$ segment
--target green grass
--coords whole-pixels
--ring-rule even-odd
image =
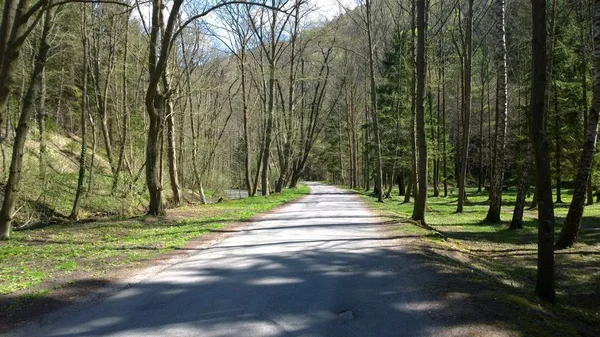
[[[428,247],[425,257],[446,268],[456,268],[463,271],[473,282],[482,282],[499,292],[498,296],[515,309],[530,313],[524,317],[519,315],[517,320],[527,334],[535,336],[553,335],[552,329],[563,332],[565,336],[600,335],[600,256],[600,204],[586,207],[579,239],[574,248],[556,252],[556,276],[557,304],[553,305],[542,303],[533,295],[536,273],[537,243],[537,210],[525,209],[523,230],[508,230],[516,196],[515,191],[509,190],[504,193],[501,224],[490,224],[482,222],[488,211],[487,192],[477,194],[475,190],[468,190],[468,201],[465,205],[464,212],[460,214],[455,213],[457,202],[456,195],[445,198],[429,197],[425,221],[431,229],[419,227],[409,220],[412,213],[413,203],[402,204],[403,198],[395,196],[380,204],[370,195],[362,190],[354,190],[366,200],[370,208],[392,221],[389,227],[393,234],[399,236],[419,236],[422,247]],[[570,191],[563,190],[563,204],[555,204],[556,226],[556,236],[560,231],[572,196]],[[575,324],[581,324],[575,330],[569,327]]]
[[[17,292],[20,297],[38,294],[40,285],[57,280],[67,284],[71,273],[80,272],[97,276],[110,272],[113,268],[151,259],[165,253],[185,246],[187,242],[213,230],[220,229],[234,222],[248,219],[253,216],[270,210],[277,206],[307,194],[309,190],[305,185],[296,189],[292,189],[266,197],[256,197],[202,206],[184,207],[170,211],[166,217],[156,218],[147,217],[118,221],[101,221],[85,223],[67,223],[34,230],[15,231],[10,241],[0,242],[0,295],[8,295]]]
[[[49,294],[49,290],[47,289],[41,289],[34,292],[24,294],[18,297],[22,301],[28,301],[37,300],[45,298]]]

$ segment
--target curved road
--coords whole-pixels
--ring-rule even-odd
[[[272,336],[439,336],[464,335],[465,331],[432,314],[446,305],[428,291],[428,284],[435,281],[436,273],[420,265],[419,260],[401,249],[395,249],[396,242],[383,231],[380,220],[366,210],[359,198],[334,187],[312,183],[310,195],[258,220],[242,231],[142,281],[107,298],[55,316],[17,333],[28,337],[41,336]]]

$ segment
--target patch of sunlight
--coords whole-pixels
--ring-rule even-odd
[[[523,297],[511,294],[507,294],[509,295],[503,295],[502,298],[504,300],[511,303],[529,308],[530,309],[539,310],[543,311],[542,307],[538,304],[534,303]]]
[[[265,278],[261,278],[253,280],[248,281],[247,284],[252,285],[257,285],[261,286],[268,285],[277,285],[296,284],[304,282],[303,281],[303,280],[298,278],[276,277],[263,277]]]
[[[160,293],[161,295],[172,296],[179,295],[184,293],[188,290],[184,289],[170,289],[168,290],[163,291]]]
[[[403,303],[398,303],[394,304],[395,308],[401,311],[423,311],[440,310],[444,308],[445,306],[443,302],[435,301],[419,301],[421,302]]]
[[[499,281],[503,284],[511,287],[518,288],[523,288],[525,287],[524,283],[510,279],[502,278],[500,278]]]
[[[102,327],[109,327],[107,326],[115,325],[123,321],[123,318],[117,317],[104,317],[106,318],[101,318],[94,320],[91,321],[87,324],[95,328]]]
[[[277,324],[288,332],[297,331],[305,329],[310,327],[314,319],[312,315],[288,314],[278,314],[273,319]]]
[[[286,268],[284,264],[273,262],[258,268],[261,270],[281,270]]]
[[[452,336],[475,336],[498,337],[521,336],[521,334],[515,331],[506,330],[502,328],[496,326],[485,324],[469,324],[465,325],[461,325],[449,327],[447,326],[442,327],[443,331],[440,331],[440,328],[430,328],[428,329],[432,335],[437,335],[441,332],[443,332],[443,335]]]
[[[374,278],[379,277],[384,277],[389,276],[394,274],[389,271],[370,271],[365,274],[367,275],[365,276]]]
[[[81,335],[86,336],[91,335],[90,331],[91,332],[100,328],[112,326],[121,323],[125,319],[118,317],[106,317],[93,320],[80,325],[65,328],[61,328],[55,331],[55,336],[70,336]]]
[[[139,295],[142,293],[139,289],[132,288],[121,291],[115,295],[110,297],[109,301],[113,302],[114,301],[119,301]]]

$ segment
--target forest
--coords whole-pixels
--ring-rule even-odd
[[[476,220],[519,233],[530,214],[535,216],[536,270],[535,292],[542,300],[555,301],[555,253],[578,245],[584,215],[598,220],[600,193],[600,170],[596,148],[600,100],[600,0],[413,0],[374,0],[340,1],[324,12],[314,0],[206,1],[162,0],[2,0],[0,31],[0,179],[1,185],[0,238],[9,242],[14,232],[49,226],[78,223],[97,218],[165,215],[168,210],[202,206],[227,198],[228,189],[245,190],[251,199],[296,189],[303,181],[323,181],[366,192],[379,202],[411,207],[410,219],[427,229],[433,201],[450,200],[453,214],[472,213],[475,198],[485,207]],[[554,211],[563,210],[559,221]]]

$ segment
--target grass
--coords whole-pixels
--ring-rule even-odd
[[[456,214],[457,195],[444,198],[429,197],[426,215],[426,222],[430,229],[420,227],[410,221],[413,203],[403,204],[403,197],[395,196],[379,204],[372,196],[361,190],[353,190],[367,200],[369,207],[388,219],[394,220],[390,229],[396,235],[416,235],[420,237],[418,245],[423,250],[425,258],[445,268],[456,268],[463,271],[471,281],[485,284],[496,292],[495,296],[518,312],[515,319],[527,335],[538,336],[556,335],[567,336],[600,336],[600,256],[600,204],[586,207],[579,239],[574,248],[556,252],[556,276],[557,304],[540,303],[533,293],[536,275],[537,243],[537,210],[525,210],[523,230],[508,230],[516,195],[515,191],[508,190],[504,193],[501,224],[489,224],[483,222],[488,210],[487,193],[478,193],[474,190],[468,190],[468,201],[462,214]],[[563,204],[555,204],[557,236],[566,215],[571,198],[570,191],[563,191]]]
[[[308,193],[308,187],[303,186],[296,189],[292,189],[265,197],[256,197],[202,206],[184,207],[169,211],[167,216],[158,218],[144,217],[118,221],[99,221],[83,223],[79,222],[49,226],[44,228],[14,232],[11,240],[0,242],[0,295],[16,297],[21,300],[48,296],[48,285],[58,281],[62,284],[68,284],[70,279],[82,273],[88,276],[97,277],[110,273],[113,268],[132,265],[142,261],[150,260],[170,251],[184,247],[188,242],[214,230],[221,229],[235,222],[246,220],[258,214],[271,210],[277,206],[300,197]]]

